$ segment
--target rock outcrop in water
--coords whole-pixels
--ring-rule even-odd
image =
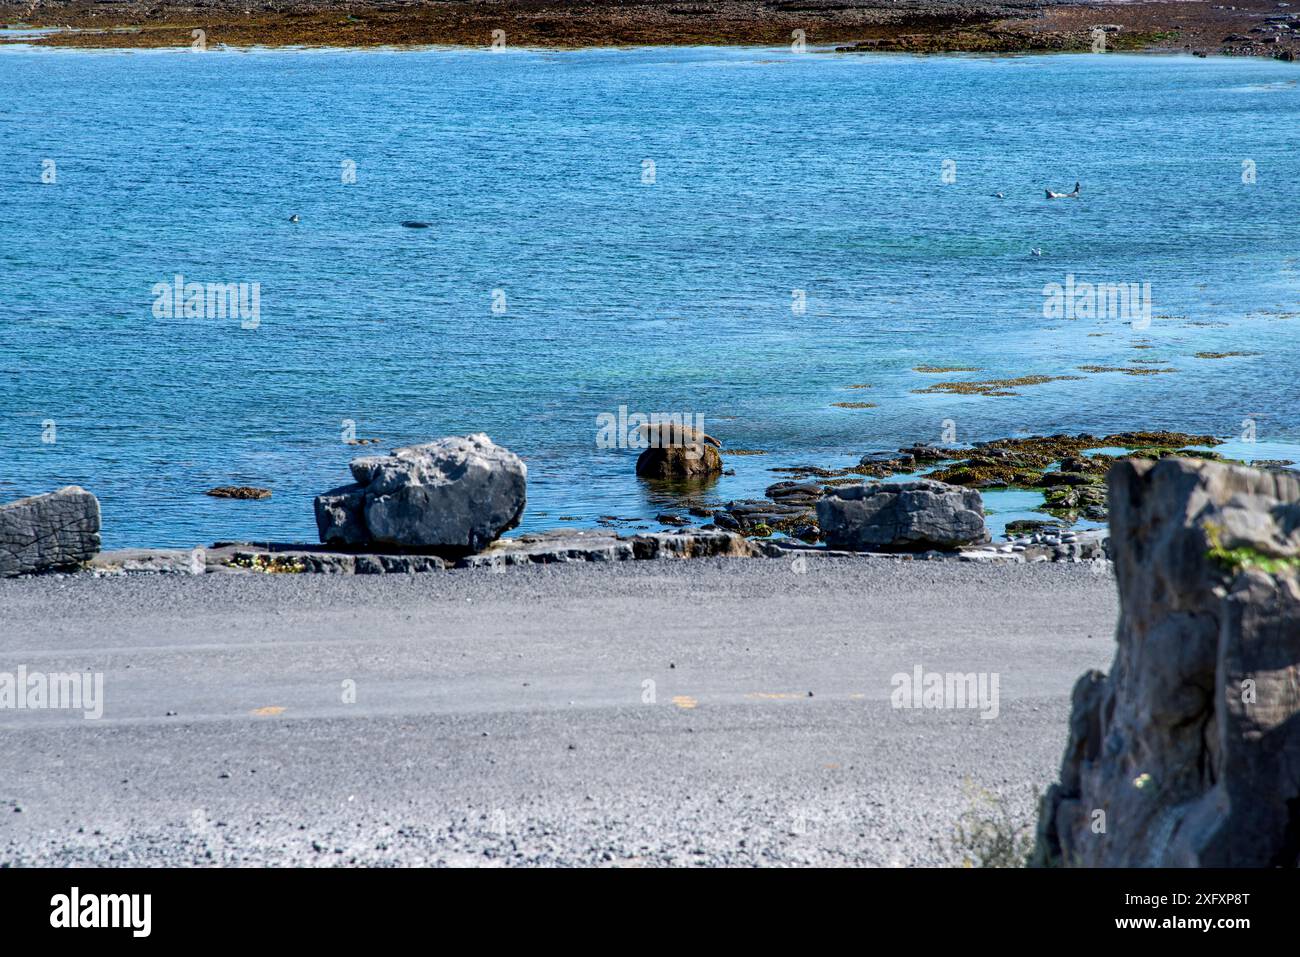
[[[77,486],[66,486],[51,493],[30,497],[0,506],[0,578],[77,566],[93,558],[100,550],[100,509],[97,497]]]
[[[912,550],[945,549],[987,541],[989,537],[985,524],[981,495],[978,491],[928,480],[902,483],[866,483],[830,489],[817,503],[816,510],[823,539],[829,547],[853,550]]]
[[[270,498],[272,494],[271,490],[263,488],[250,486],[222,486],[208,490],[205,494],[211,497],[231,499],[250,500],[258,500]]]
[[[663,479],[687,479],[708,477],[722,472],[722,461],[717,449],[717,440],[694,428],[673,423],[641,426],[642,433],[650,444],[639,456],[636,465],[636,474],[644,478]]]
[[[389,455],[359,457],[349,464],[356,483],[326,492],[314,500],[320,542],[356,548],[371,545],[465,554],[479,551],[520,522],[526,503],[526,466],[513,452],[494,444],[487,435],[480,433],[397,449]]]
[[[1112,548],[1121,606],[1115,658],[1109,675],[1089,671],[1075,686],[1068,742],[1059,781],[1048,790],[1041,807],[1035,863],[1092,866],[1294,867],[1300,864],[1300,476],[1194,460],[1118,461],[1108,475]]]

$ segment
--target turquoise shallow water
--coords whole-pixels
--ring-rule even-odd
[[[705,498],[719,502],[760,492],[781,464],[847,464],[867,450],[942,439],[946,421],[961,443],[1017,434],[1164,427],[1236,437],[1250,419],[1260,440],[1237,453],[1300,459],[1300,248],[1300,69],[1274,61],[1111,56],[917,58],[739,49],[546,52],[422,51],[85,52],[0,49],[0,499],[81,483],[103,500],[105,545],[191,545],[228,537],[314,539],[310,496],[347,479],[344,419],[388,446],[481,430],[528,460],[531,498],[524,528],[590,525],[602,514],[648,519],[672,501],[633,477],[634,451],[596,449],[596,416],[619,409],[698,413],[727,446],[768,452],[736,459]],[[1114,317],[1045,319],[1043,286],[1072,274],[1080,281],[1151,283],[1150,327]],[[152,287],[180,273],[192,281],[260,283],[258,328],[227,318],[156,318]],[[914,393],[937,380],[1078,374],[999,397]],[[271,486],[271,501],[226,503],[201,494],[220,483]],[[1078,372],[1077,365],[1125,366],[1135,359],[1163,360],[1177,372],[1151,376]],[[923,375],[921,364],[980,366],[980,374]],[[1081,180],[1081,199],[1046,202],[1043,187],[1067,190]],[[1000,520],[1024,512],[1025,502],[993,497]],[[42,184],[43,160],[54,160],[57,182]],[[356,183],[342,183],[343,161],[356,163]],[[806,312],[791,310],[794,289],[805,290]],[[1258,181],[1242,183],[1243,160],[1253,161]],[[493,313],[493,290],[504,292],[505,313]],[[1201,351],[1253,354],[1200,360]]]

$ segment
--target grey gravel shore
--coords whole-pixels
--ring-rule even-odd
[[[875,562],[809,557],[802,575],[785,560],[708,559],[540,566],[408,576],[69,576],[0,581],[0,671],[103,671],[105,710],[99,721],[68,711],[0,711],[8,767],[0,783],[0,866],[255,864],[935,865],[953,862],[952,830],[960,815],[1004,804],[1015,819],[1030,822],[1034,797],[1055,777],[1065,740],[1071,687],[1082,670],[1109,667],[1118,602],[1106,566]],[[891,675],[926,671],[999,673],[1001,706],[993,721],[972,710],[903,710],[890,707]]]

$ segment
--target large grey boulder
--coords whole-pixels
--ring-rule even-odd
[[[520,522],[526,502],[526,465],[512,452],[493,443],[485,434],[480,433],[397,449],[387,456],[362,456],[349,464],[356,482],[316,497],[315,508],[319,535],[322,543],[351,546],[372,545],[462,553],[477,552]]]
[[[354,483],[325,492],[314,499],[314,508],[319,537],[322,543],[343,546],[362,546],[370,540],[364,517],[365,489],[363,485]]]
[[[1109,472],[1111,544],[1121,604],[1115,656],[1109,675],[1089,671],[1075,686],[1068,742],[1058,782],[1049,789],[1040,807],[1036,863],[1085,866],[1293,867],[1300,863],[1300,476],[1187,459],[1121,460]]]
[[[96,496],[77,486],[66,486],[54,492],[22,499],[0,507],[0,577],[5,577],[76,566],[93,558],[100,550],[100,509]]]
[[[988,540],[981,495],[976,490],[929,480],[920,480],[902,483],[866,483],[832,489],[817,502],[818,522],[826,545],[833,549],[902,551],[911,550],[948,549]]]

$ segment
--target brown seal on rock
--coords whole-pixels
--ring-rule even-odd
[[[636,474],[641,477],[659,479],[691,478],[715,475],[722,472],[722,461],[717,449],[721,447],[721,442],[701,431],[679,423],[665,422],[641,426],[639,432],[651,445],[640,454],[636,464]]]

